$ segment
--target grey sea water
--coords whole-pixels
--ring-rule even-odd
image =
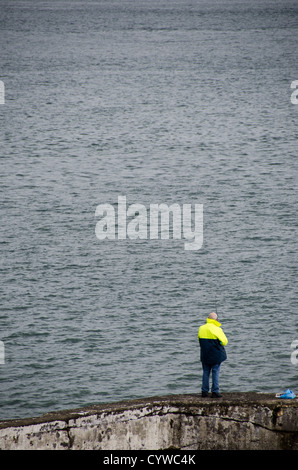
[[[0,79],[5,83],[5,104],[1,105],[1,294],[0,339],[5,345],[5,363],[0,365],[0,419],[34,416],[52,410],[153,395],[201,392],[201,372],[197,334],[198,328],[215,308],[229,341],[227,348],[228,360],[221,366],[221,391],[260,391],[276,393],[288,388],[298,392],[298,366],[291,362],[291,343],[298,339],[297,304],[297,127],[298,105],[291,103],[291,82],[298,79],[297,56],[298,5],[296,1],[216,1],[194,0],[0,1],[1,51]],[[126,196],[128,203],[204,204],[204,244],[199,251],[185,251],[183,240],[98,240],[95,235],[97,204],[116,204],[119,195]]]

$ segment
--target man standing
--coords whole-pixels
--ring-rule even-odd
[[[203,369],[202,388],[202,397],[207,397],[209,390],[209,378],[211,370],[212,372],[212,398],[219,398],[222,396],[219,392],[219,372],[221,363],[228,358],[224,347],[227,345],[228,341],[222,329],[220,328],[221,324],[217,321],[218,317],[216,313],[212,312],[207,319],[207,323],[199,328],[198,339],[200,344],[201,360]]]

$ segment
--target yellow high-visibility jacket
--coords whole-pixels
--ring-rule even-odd
[[[218,321],[211,319],[207,318],[207,323],[203,325],[199,328],[198,335],[198,339],[200,343],[201,359],[202,362],[211,365],[220,363],[227,359],[227,355],[224,346],[227,346],[228,340],[221,327],[221,325]]]

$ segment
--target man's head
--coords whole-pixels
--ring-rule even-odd
[[[214,312],[213,312],[209,314],[208,318],[210,319],[217,320],[218,317],[216,313]]]

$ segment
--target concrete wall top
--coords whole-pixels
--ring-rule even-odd
[[[298,450],[298,399],[280,399],[271,394],[249,393],[227,393],[221,398],[203,398],[199,395],[176,395],[160,396],[103,404],[97,404],[79,408],[50,412],[38,417],[4,421],[0,421],[0,449],[69,449],[76,450],[85,449],[101,450],[174,449],[277,449]]]

